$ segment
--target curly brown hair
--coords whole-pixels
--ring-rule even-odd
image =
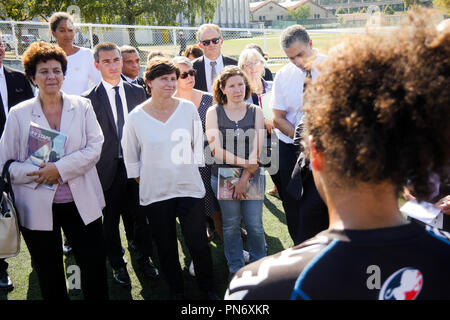
[[[223,105],[227,103],[227,99],[226,95],[222,92],[221,88],[225,88],[227,81],[229,78],[237,75],[241,76],[244,80],[245,88],[245,101],[249,98],[252,91],[247,77],[243,71],[239,67],[235,66],[226,66],[222,71],[215,81],[214,80],[212,91],[214,98],[218,103]]]
[[[310,134],[314,139],[317,149],[323,152],[328,165],[334,173],[338,184],[350,185],[359,181],[375,183],[387,181],[400,189],[408,182],[414,189],[419,199],[426,199],[434,188],[430,183],[430,176],[434,173],[445,179],[449,178],[450,146],[449,108],[450,104],[450,29],[439,33],[429,10],[417,9],[410,13],[406,22],[390,35],[367,34],[356,41],[346,41],[321,67],[323,72],[306,90],[304,107],[305,121],[304,141]]]
[[[203,51],[198,45],[194,44],[195,45],[189,45],[186,49],[183,54],[185,57],[189,57],[189,55],[193,55],[195,58],[199,58],[199,57],[203,56]]]
[[[38,63],[42,62],[46,62],[50,60],[55,60],[60,62],[62,71],[65,76],[67,68],[67,59],[64,50],[57,45],[41,41],[39,42],[35,42],[31,44],[22,56],[22,63],[24,68],[25,74],[28,78],[34,77],[36,73],[36,67]]]

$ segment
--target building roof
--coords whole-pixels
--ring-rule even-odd
[[[309,2],[314,5],[328,11],[328,9],[327,9],[321,5],[318,4],[313,2],[310,0],[302,0],[298,1],[285,1],[278,4],[284,7],[288,10],[294,10],[303,5]]]
[[[266,5],[271,4],[273,4],[283,8],[284,9],[286,9],[282,4],[277,2],[273,0],[268,0],[266,1],[254,2],[250,3],[250,12],[252,13],[258,10]]]

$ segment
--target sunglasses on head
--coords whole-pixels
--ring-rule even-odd
[[[215,38],[208,40],[204,40],[200,42],[205,46],[209,46],[211,42],[214,44],[218,44],[220,40],[220,38]]]
[[[189,75],[193,77],[196,75],[196,70],[192,69],[187,72],[184,72],[180,74],[180,78],[183,79],[187,78]]]

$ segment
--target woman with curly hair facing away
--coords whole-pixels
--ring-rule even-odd
[[[410,13],[407,23],[391,35],[367,35],[356,41],[347,41],[339,50],[335,50],[323,67],[323,72],[308,88],[306,94],[304,143],[310,159],[317,189],[329,208],[330,228],[297,246],[261,260],[240,270],[231,282],[226,295],[228,299],[424,299],[450,299],[450,294],[447,288],[450,281],[450,235],[439,230],[409,222],[399,213],[398,202],[401,189],[407,182],[413,186],[419,199],[426,199],[434,187],[428,184],[432,175],[448,180],[450,153],[450,133],[449,120],[450,90],[448,90],[450,61],[450,30],[438,33],[429,12],[422,10]]]

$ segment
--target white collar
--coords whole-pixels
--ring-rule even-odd
[[[107,82],[103,79],[102,78],[103,87],[104,85],[105,89],[107,92],[113,89],[114,87],[116,87],[111,84]],[[117,85],[119,88],[123,87],[123,82],[122,77]]]
[[[209,66],[210,62],[214,61],[218,62],[219,61],[223,61],[222,54],[215,60],[212,60],[210,59],[205,56],[204,57],[206,64],[208,64]]]
[[[5,76],[4,72],[4,68],[3,63],[0,67],[0,77],[4,78]]]
[[[138,76],[134,79],[132,79],[128,77],[124,74],[122,74],[123,76],[127,81],[127,82],[131,83],[136,80],[137,82]]]

